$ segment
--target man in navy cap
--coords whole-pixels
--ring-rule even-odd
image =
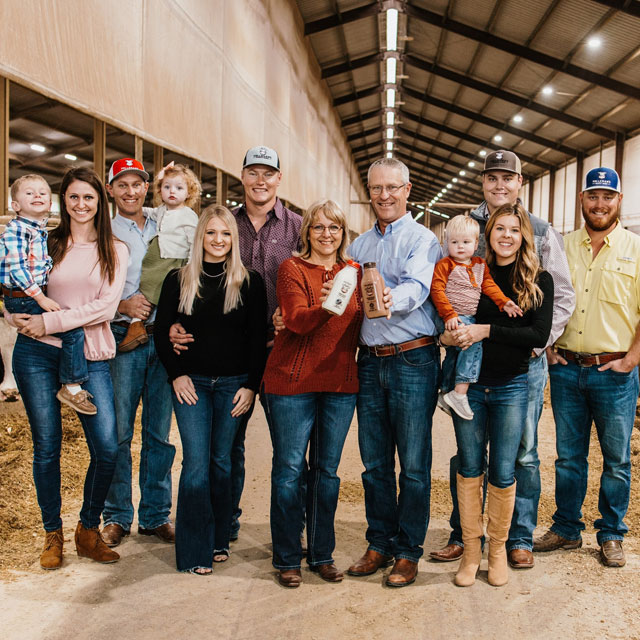
[[[592,421],[595,425],[603,458],[598,507],[601,517],[594,522],[600,549],[600,559],[605,566],[620,567],[625,564],[622,540],[628,529],[623,520],[627,512],[631,482],[630,442],[639,390],[637,366],[640,360],[640,237],[624,229],[620,223],[621,193],[619,177],[613,169],[601,167],[588,172],[583,190],[579,195],[585,226],[565,237],[565,245],[576,295],[576,308],[549,358],[549,369],[552,407],[556,424],[556,508],[551,529],[534,541],[534,552],[578,548],[582,546],[581,531],[585,529],[581,511],[587,488],[589,443]]]

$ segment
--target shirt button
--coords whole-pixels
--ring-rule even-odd
[[[579,331],[580,336],[583,332],[581,331]]]

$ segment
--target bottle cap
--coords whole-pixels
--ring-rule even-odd
[[[364,263],[364,268],[375,268],[376,266],[376,262],[368,262]]]
[[[348,260],[347,259],[346,264],[358,269],[360,268],[360,264],[353,260]]]

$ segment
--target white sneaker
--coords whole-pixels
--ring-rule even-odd
[[[437,402],[437,406],[444,412],[448,415],[451,416],[451,409],[444,399],[445,394],[441,391],[438,395]]]
[[[442,396],[445,401],[457,415],[466,420],[470,420],[474,418],[474,414],[470,407],[467,396],[464,394],[459,394],[454,390]]]

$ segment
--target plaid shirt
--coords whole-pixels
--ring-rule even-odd
[[[47,250],[47,241],[46,220],[40,223],[26,218],[19,217],[10,221],[0,239],[0,283],[7,288],[19,288],[25,293],[32,297],[42,293],[42,289],[47,283],[49,273],[52,267],[52,261]]]

